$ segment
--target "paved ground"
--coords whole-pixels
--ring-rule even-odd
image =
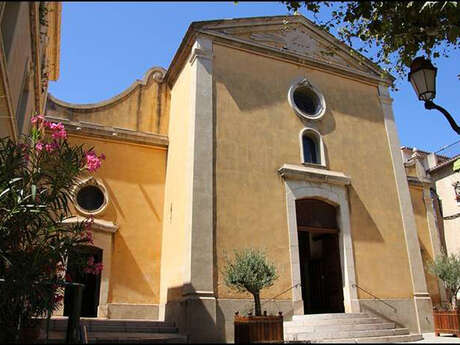
[[[454,337],[453,335],[447,334],[442,334],[442,332],[440,336],[435,336],[435,334],[433,333],[423,333],[423,340],[412,342],[411,343],[440,343],[456,343],[460,344],[460,338]]]

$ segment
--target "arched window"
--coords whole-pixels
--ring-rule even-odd
[[[307,135],[304,134],[302,137],[303,149],[303,159],[305,163],[313,163],[317,164],[319,163],[317,158],[317,146],[314,140]]]
[[[324,155],[323,144],[321,136],[317,131],[311,128],[304,128],[300,133],[301,159],[302,163],[317,164],[322,166],[326,166],[325,161]]]

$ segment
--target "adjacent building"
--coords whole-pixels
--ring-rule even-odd
[[[30,127],[30,117],[35,113],[40,113],[44,111],[49,80],[56,81],[59,75],[61,2],[35,2],[1,1],[0,6],[0,29],[1,33],[0,54],[0,137],[10,136],[17,139],[22,133],[27,133]]]

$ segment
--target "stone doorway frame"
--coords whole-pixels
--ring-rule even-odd
[[[301,287],[299,250],[296,213],[296,200],[308,198],[321,200],[337,206],[337,222],[339,229],[339,238],[340,260],[343,284],[344,308],[346,313],[355,312],[360,312],[360,307],[357,296],[356,278],[352,243],[349,204],[347,196],[347,185],[351,184],[351,179],[343,173],[309,167],[288,164],[284,164],[278,171],[284,179],[286,194],[287,218],[288,223],[291,267],[291,276],[293,289],[292,298],[294,315],[304,315],[304,310]]]
[[[99,303],[96,318],[108,318],[108,312],[109,288],[111,273],[111,266],[113,246],[113,237],[119,228],[119,226],[111,221],[100,219],[94,219],[91,229],[94,241],[93,246],[97,247],[103,251],[102,256],[102,262],[104,266],[101,275],[99,298]],[[82,222],[86,219],[85,217],[75,216],[65,220],[64,223]],[[53,316],[63,316],[64,306],[63,302],[60,307],[53,313]]]

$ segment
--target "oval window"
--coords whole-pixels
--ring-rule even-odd
[[[305,118],[310,119],[317,119],[321,118],[324,114],[325,110],[325,103],[323,95],[310,84],[305,78],[300,81],[292,85],[289,91],[288,99],[290,104],[294,109],[297,114]]]
[[[103,207],[105,203],[105,197],[104,193],[98,186],[92,185],[86,185],[79,189],[76,195],[76,201],[79,207],[84,211],[92,213],[99,211]]]

